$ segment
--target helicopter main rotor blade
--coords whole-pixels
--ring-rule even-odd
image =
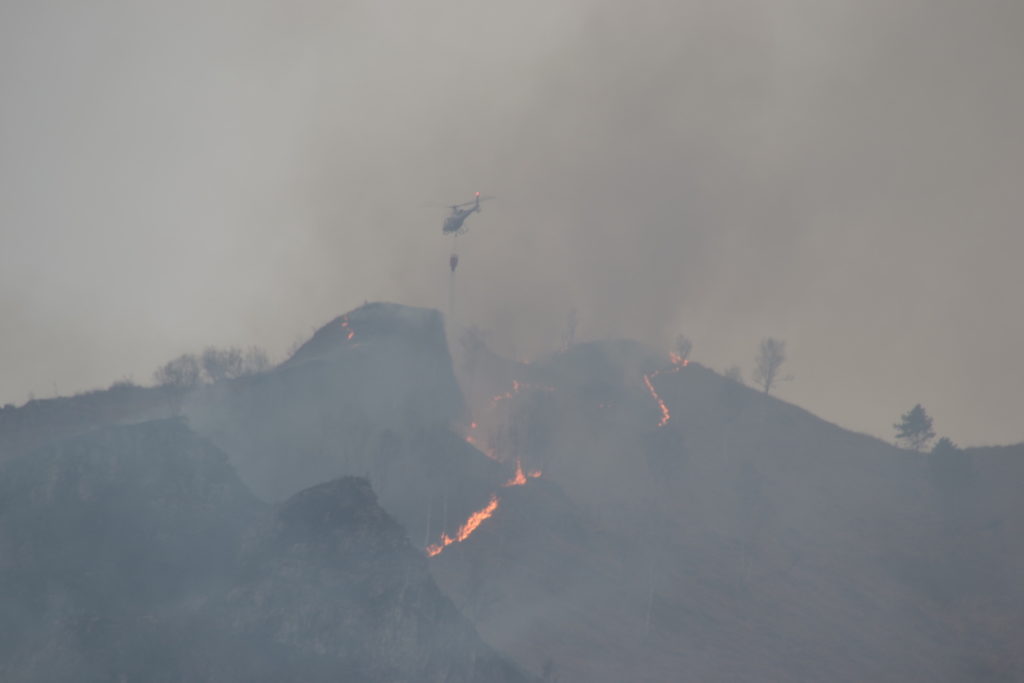
[[[481,197],[478,199],[474,199],[473,201],[467,202],[461,204],[455,205],[459,207],[472,206],[476,205],[480,201],[496,198],[492,196],[487,196],[485,197]]]
[[[497,198],[494,196],[481,196],[470,201],[454,204],[449,204],[437,202],[425,202],[420,205],[419,208],[437,208],[454,209],[476,205],[478,201],[483,201]]]

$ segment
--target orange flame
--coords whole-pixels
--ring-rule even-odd
[[[676,372],[689,365],[689,360],[674,352],[670,352],[669,355],[671,366],[667,368],[662,368],[650,374],[644,374],[643,379],[648,391],[657,402],[662,416],[657,426],[661,427],[668,423],[671,417],[670,411],[653,386],[652,380],[663,372]]]
[[[514,477],[503,484],[504,487],[516,486],[526,484],[527,479],[522,468],[521,458],[516,457],[516,471]]]
[[[342,317],[341,327],[347,331],[346,339],[351,340],[355,336],[355,332],[351,329],[349,329],[349,322],[347,314]]]
[[[513,380],[513,385],[512,389],[501,394],[496,395],[491,398],[491,407],[492,409],[499,403],[504,400],[512,398],[523,389],[548,392],[554,392],[555,388],[553,387],[521,383],[517,380]]]
[[[521,386],[519,382],[513,379],[513,387],[511,391],[504,392],[503,394],[496,395],[492,397],[492,407],[503,400],[511,398],[519,392]]]
[[[442,534],[440,542],[426,547],[427,556],[433,557],[441,553],[444,548],[454,543],[461,542],[469,538],[480,525],[484,521],[492,516],[497,509],[500,501],[497,496],[493,495],[485,507],[471,514],[467,520],[459,529],[455,537],[451,537],[446,534]]]
[[[502,485],[506,487],[523,485],[528,482],[528,478],[539,478],[542,474],[541,470],[534,469],[524,473],[521,460],[518,456],[516,459],[516,469],[515,476]]]
[[[643,380],[649,392],[656,401],[662,414],[662,416],[657,426],[661,427],[668,423],[671,416],[668,408],[655,389],[651,381],[651,376],[644,374]]]

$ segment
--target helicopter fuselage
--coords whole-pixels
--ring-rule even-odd
[[[464,210],[453,206],[452,214],[445,218],[443,225],[443,234],[449,234],[462,232],[464,220],[472,213],[479,211],[479,203]]]

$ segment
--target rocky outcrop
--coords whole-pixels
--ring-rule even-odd
[[[347,477],[304,490],[277,508],[259,501],[243,486],[223,453],[175,419],[100,430],[12,461],[0,473],[0,679],[25,681],[134,680],[157,681],[521,681],[525,679],[487,647],[430,578],[423,557],[410,545],[401,527],[380,508],[366,480]]]
[[[369,476],[378,490],[381,464],[377,456],[383,442],[430,439],[464,419],[465,409],[446,343],[441,315],[436,311],[383,303],[369,303],[324,325],[282,365],[271,372],[216,385],[198,393],[185,407],[191,426],[226,450],[246,484],[265,501],[280,501],[302,489],[342,475]]]
[[[224,614],[220,629],[236,642],[248,645],[247,661],[258,663],[262,681],[289,679],[297,657],[316,665],[301,669],[308,680],[338,680],[337,671],[345,672],[344,680],[387,681],[515,681],[523,679],[487,647],[430,578],[423,555],[411,547],[402,528],[379,507],[366,479],[347,477],[306,489],[284,503],[271,523],[263,528],[245,551],[243,578],[215,611]],[[256,649],[251,645],[264,643],[273,647]],[[253,671],[237,680],[252,680]]]

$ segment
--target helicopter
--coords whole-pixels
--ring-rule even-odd
[[[466,203],[451,205],[451,214],[445,218],[442,230],[443,234],[459,235],[465,232],[464,222],[470,214],[481,211],[480,206],[481,201],[494,198],[489,196],[481,197],[480,192],[476,192],[474,200]]]

